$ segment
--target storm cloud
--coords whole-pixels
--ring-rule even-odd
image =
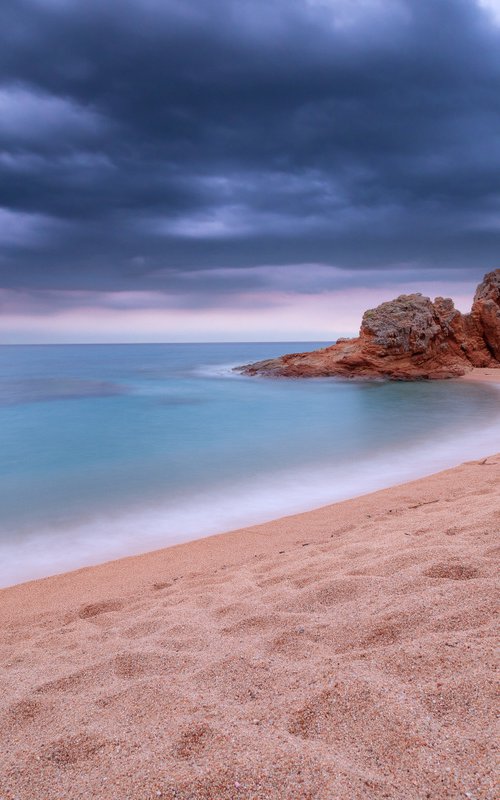
[[[167,307],[191,304],[195,308],[270,287],[305,294],[350,285],[377,286],[400,278],[475,281],[498,264],[500,248],[500,11],[492,0],[176,0],[3,0],[0,10],[0,288],[4,290],[3,307],[18,298],[37,313],[54,306],[98,302],[105,305],[115,292],[124,292],[122,302],[155,304],[162,293]]]

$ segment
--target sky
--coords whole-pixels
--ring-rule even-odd
[[[0,17],[0,343],[129,341],[326,340],[356,333],[363,310],[404,292],[451,295],[460,309],[467,310],[482,274],[500,266],[500,0],[84,0],[1,0]]]

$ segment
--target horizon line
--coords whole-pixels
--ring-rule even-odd
[[[225,344],[278,344],[301,343],[322,343],[335,342],[337,337],[333,337],[330,339],[297,339],[275,340],[228,340],[200,341],[187,341],[183,342],[169,341],[152,341],[144,342],[140,341],[106,342],[39,342],[18,342],[4,343],[0,342],[0,347],[49,347],[72,346],[124,346],[137,345],[141,346],[162,345],[202,345]]]

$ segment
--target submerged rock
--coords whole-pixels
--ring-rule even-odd
[[[467,373],[474,367],[500,367],[500,268],[486,275],[476,291],[470,314],[463,314],[455,308],[452,299],[439,297],[433,300],[420,294],[403,295],[364,313],[358,338],[340,339],[333,345],[311,352],[288,354],[281,357],[239,367],[237,371],[249,375],[263,375],[289,377],[320,377],[333,376],[369,378],[385,378],[393,380],[436,379],[458,377]]]

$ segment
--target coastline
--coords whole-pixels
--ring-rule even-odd
[[[103,800],[124,796],[147,798],[291,798],[391,797],[432,798],[492,798],[492,627],[500,456],[492,456],[414,481],[290,517],[0,590],[0,616],[3,689],[0,705],[0,793],[8,800],[98,797]]]
[[[298,529],[312,525],[347,511],[349,518],[364,518],[365,507],[383,500],[393,504],[409,491],[416,503],[421,501],[421,495],[427,492],[427,482],[439,483],[441,475],[446,481],[462,473],[469,465],[500,464],[500,452],[477,460],[467,461],[450,468],[374,491],[324,505],[314,509],[283,516],[269,521],[175,544],[154,550],[106,561],[101,563],[0,588],[0,627],[16,620],[15,612],[21,605],[19,596],[26,594],[37,607],[46,599],[47,607],[41,607],[42,611],[53,609],[53,598],[67,597],[69,602],[74,603],[74,590],[82,591],[85,599],[92,599],[90,595],[100,584],[108,592],[140,591],[152,581],[162,578],[166,567],[171,571],[187,571],[183,564],[206,564],[210,568],[221,568],[222,564],[236,566],[252,554],[256,557],[268,552],[269,546],[262,544],[264,539],[273,538],[272,550],[279,545],[286,544]],[[475,380],[491,380],[489,376],[478,375]],[[361,509],[356,513],[357,503]]]
[[[4,561],[5,568],[0,578],[0,589],[54,575],[61,574],[219,534],[269,522],[282,517],[301,513],[417,479],[454,466],[464,461],[484,457],[500,440],[500,403],[495,405],[500,387],[500,369],[476,369],[462,378],[440,382],[447,396],[453,394],[453,386],[459,383],[480,383],[493,401],[490,405],[490,414],[470,418],[462,428],[445,424],[431,435],[425,433],[404,447],[394,443],[381,450],[368,451],[340,468],[333,460],[303,464],[256,474],[241,482],[236,481],[209,492],[203,490],[191,492],[191,501],[156,503],[135,509],[121,508],[119,503],[111,513],[81,519],[67,529],[71,549],[61,537],[61,528],[51,529],[46,522],[38,521],[31,536],[21,537],[19,541],[1,540],[0,561]],[[439,448],[435,444],[435,434],[439,434]]]

